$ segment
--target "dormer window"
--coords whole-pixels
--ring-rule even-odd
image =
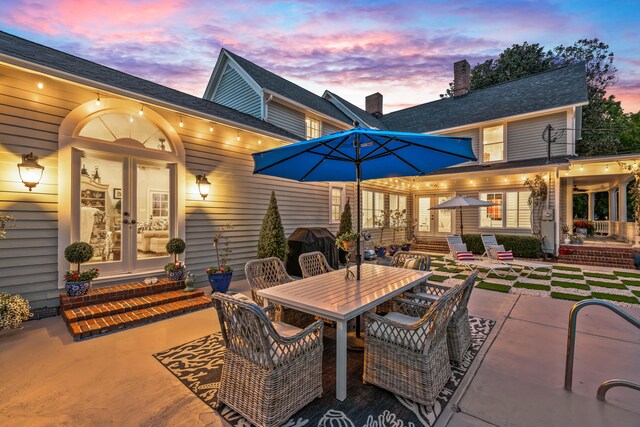
[[[488,127],[483,129],[483,142],[482,146],[483,150],[483,156],[482,158],[484,163],[501,161],[505,161],[504,126],[502,125],[498,125],[496,126]]]
[[[306,117],[306,138],[307,140],[316,138],[320,137],[320,121],[309,117]]]

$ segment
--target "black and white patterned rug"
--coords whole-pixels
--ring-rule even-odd
[[[453,375],[438,398],[433,408],[427,408],[372,385],[362,383],[363,352],[348,352],[348,382],[347,399],[342,402],[335,399],[335,341],[325,338],[323,360],[323,395],[309,404],[295,415],[284,425],[288,427],[314,426],[377,427],[433,426],[453,395],[494,326],[494,321],[470,316],[473,342],[460,367],[453,367]],[[216,400],[223,363],[224,343],[219,332],[153,355],[161,363],[199,398],[215,410]],[[221,416],[233,426],[243,427],[251,424],[230,408],[225,407],[220,412]]]

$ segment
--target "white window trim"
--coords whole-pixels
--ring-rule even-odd
[[[494,191],[491,190],[481,191],[477,194],[479,199],[481,194],[502,194],[502,224],[500,227],[490,226],[483,226],[482,223],[482,215],[481,217],[482,208],[478,208],[479,215],[478,220],[478,228],[484,230],[531,230],[531,224],[527,227],[506,227],[506,220],[507,217],[506,212],[506,193],[515,193],[526,192],[526,190],[516,189],[506,189],[508,190]]]
[[[381,209],[375,205],[375,196],[372,196],[373,204],[373,216],[372,220],[375,225],[375,221],[377,214],[375,213],[385,209],[386,204],[385,200],[386,198],[385,196],[390,194],[384,192],[373,190],[362,190],[363,192],[367,191],[372,193],[372,195],[378,194],[382,194],[383,205]],[[382,228],[374,225],[370,227],[365,227],[364,222],[364,205],[361,213],[362,227],[362,228],[370,230]]]
[[[329,224],[340,224],[340,219],[334,221],[332,217],[332,206],[333,208],[332,199],[332,193],[334,188],[338,188],[341,189],[340,213],[341,215],[344,210],[346,189],[346,185],[332,184],[330,182],[329,187]]]
[[[316,137],[310,138],[308,135],[308,131],[307,120],[313,120],[317,122],[318,122],[318,137],[322,137],[322,130],[323,124],[322,120],[319,119],[308,115],[305,115],[305,138],[308,139],[313,139]]]
[[[497,123],[489,124],[485,125],[480,128],[479,137],[479,160],[478,158],[480,164],[490,164],[507,163],[507,122],[499,122]],[[502,125],[503,127],[503,160],[484,162],[484,129],[499,126]]]
[[[171,208],[171,203],[170,192],[169,190],[153,189],[148,189],[147,201],[147,205],[148,213],[149,218],[153,217],[154,218],[170,218]],[[153,216],[153,194],[164,194],[168,196],[168,216]]]

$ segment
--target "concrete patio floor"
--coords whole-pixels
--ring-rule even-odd
[[[578,323],[573,393],[563,390],[567,316],[572,303],[568,301],[500,293],[476,289],[470,300],[470,314],[496,320],[497,324],[453,400],[461,411],[450,410],[439,419],[440,426],[637,426],[640,419],[640,392],[621,388],[609,390],[606,403],[598,401],[595,396],[599,382],[618,377],[640,383],[640,332],[613,314],[598,307],[589,307],[582,311]],[[91,425],[144,426],[173,426],[224,425],[219,417],[153,358],[152,354],[220,330],[214,310],[210,309],[80,342],[73,342],[60,316],[24,323],[24,330],[0,334],[0,426],[78,426]],[[231,289],[245,291],[247,282],[234,282]],[[627,309],[633,316],[640,317],[640,308]]]

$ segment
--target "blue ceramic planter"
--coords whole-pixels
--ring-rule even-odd
[[[232,272],[226,272],[228,273],[214,274],[209,274],[208,279],[211,286],[213,292],[219,292],[223,293],[227,292],[232,278]]]
[[[383,257],[385,256],[387,251],[386,247],[376,247],[375,250],[376,255],[379,257]]]
[[[168,271],[167,274],[169,280],[174,281],[179,281],[183,280],[184,276],[184,270],[178,270],[176,271]]]
[[[390,245],[389,248],[389,255],[392,256],[397,252],[399,251],[400,247],[396,245]]]
[[[84,281],[82,282],[65,282],[65,288],[68,296],[81,296],[87,293],[91,286],[91,281]]]

